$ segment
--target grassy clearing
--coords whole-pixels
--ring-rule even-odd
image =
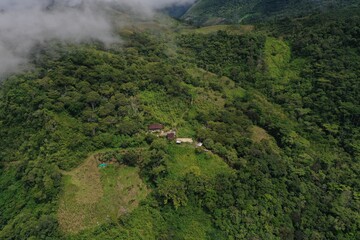
[[[64,232],[73,233],[81,230],[92,224],[96,224],[96,221],[91,223],[91,219],[95,219],[93,208],[95,208],[96,203],[103,197],[103,192],[100,180],[100,172],[98,171],[95,159],[91,157],[80,166],[64,176],[64,190],[63,195],[60,200],[60,204],[58,212],[58,215],[60,227]]]
[[[266,132],[266,130],[260,127],[256,126],[252,126],[250,129],[251,134],[251,138],[253,142],[259,143],[263,141],[268,141],[269,145],[274,152],[278,154],[280,154],[281,151],[276,142],[274,138]]]
[[[208,112],[213,112],[224,107],[225,103],[225,101],[221,94],[218,92],[212,91],[210,90],[206,91],[203,89],[198,89],[198,90],[195,96],[194,95],[193,103],[192,107],[195,112],[199,112],[203,111]]]
[[[271,137],[264,129],[257,126],[252,126],[250,130],[252,134],[251,133],[251,138],[253,141],[258,143],[262,141],[263,140],[270,140],[271,138]]]
[[[198,78],[202,81],[206,83],[208,83],[210,82],[218,79],[218,76],[215,74],[207,71],[201,68],[194,67],[192,68],[188,68],[186,71],[191,75],[196,78]]]
[[[199,79],[204,83],[206,87],[210,87],[209,86],[211,82],[219,84],[222,88],[227,98],[231,99],[238,97],[244,97],[244,96],[246,92],[243,88],[236,86],[235,82],[229,78],[225,76],[220,77],[217,75],[213,73],[207,71],[203,69],[194,67],[195,68],[191,68],[187,69],[187,72],[195,78]],[[221,94],[217,93],[215,97],[218,99],[223,97]],[[210,104],[214,105],[214,103],[208,101],[209,99],[205,100]],[[211,92],[212,91],[208,90],[206,92],[207,94]],[[216,107],[224,107],[222,106],[218,106],[218,104],[215,104]],[[204,92],[203,88],[202,91]]]
[[[289,45],[284,40],[268,37],[265,43],[265,60],[267,67],[269,75],[270,76],[275,79],[274,90],[282,90],[286,84],[293,79],[298,78],[301,70],[306,63],[306,61],[300,58],[296,59],[291,59],[291,50]]]
[[[190,172],[195,172],[198,174],[204,175],[208,177],[213,177],[220,173],[228,173],[232,171],[228,166],[221,158],[216,155],[209,152],[205,153],[197,154],[195,151],[195,147],[191,145],[183,145],[170,145],[169,148],[171,159],[168,163],[167,162],[169,171],[171,177],[176,178],[181,178],[186,174]]]
[[[229,33],[227,34],[239,35],[248,33],[254,30],[254,26],[252,25],[211,25],[213,26],[209,26],[193,29],[184,29],[180,32],[183,34],[210,34],[215,33],[219,31],[225,31]]]
[[[271,77],[279,79],[283,79],[286,70],[289,63],[290,63],[291,57],[291,51],[289,45],[285,42],[276,38],[268,37],[265,43],[265,59],[268,69],[269,74]]]
[[[184,122],[182,118],[184,113],[188,108],[186,103],[180,99],[172,98],[161,92],[143,91],[139,96],[139,97],[144,109],[144,111],[149,113],[159,122],[167,124],[173,127]]]
[[[174,228],[178,229],[172,239],[187,239],[189,240],[216,239],[217,233],[216,235],[217,230],[212,226],[211,216],[205,213],[200,207],[189,204],[187,206],[180,208],[174,212],[173,210],[167,211],[164,213],[167,223]]]
[[[139,202],[145,198],[149,192],[146,186],[139,177],[138,169],[131,167],[126,166],[122,166],[119,168],[114,166],[110,166],[101,170],[101,180],[104,192],[104,196],[100,203],[109,214],[112,214],[112,219],[115,220],[120,216],[131,211],[138,206]]]
[[[116,239],[137,240],[142,239],[146,240],[167,239],[187,239],[191,240],[214,239],[225,239],[217,236],[221,236],[221,232],[212,226],[211,216],[205,212],[202,208],[196,205],[189,203],[189,204],[176,210],[171,207],[166,207],[160,213],[160,210],[146,205],[140,206],[133,211],[127,220],[125,225],[120,225],[115,228],[105,229],[107,230],[102,229],[100,234],[94,237],[94,231],[98,233],[100,232],[92,229],[76,236],[70,236],[70,239],[76,240],[81,239]],[[164,236],[170,231],[172,232],[166,238],[160,236]]]
[[[246,92],[246,90],[236,85],[234,81],[226,77],[223,77],[220,79],[225,93],[227,98],[231,101],[235,98],[242,98],[245,96]]]
[[[59,224],[62,231],[69,234],[74,234],[86,229],[95,227],[107,221],[112,221],[136,208],[141,200],[145,199],[149,191],[146,186],[142,181],[139,176],[137,168],[122,166],[118,167],[114,166],[109,166],[103,169],[98,169],[98,164],[94,158],[90,157],[79,167],[69,172],[65,173],[64,180],[64,190],[60,199],[60,203],[58,213]]]
[[[267,100],[265,96],[260,93],[254,92],[254,100],[259,106],[263,106],[262,110],[263,110],[265,114],[270,115],[276,116],[279,119],[286,121],[288,120],[288,116],[287,116],[282,108],[278,105],[272,103]]]
[[[194,138],[196,135],[196,131],[194,129],[198,127],[189,123],[185,123],[180,125],[179,126],[177,129],[177,137],[182,138]]]

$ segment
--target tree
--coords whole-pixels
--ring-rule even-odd
[[[173,205],[176,209],[187,204],[188,199],[185,192],[186,189],[184,183],[177,180],[171,179],[165,179],[159,183],[157,190],[157,195],[161,200],[164,204],[170,203],[174,204]]]
[[[96,104],[100,102],[101,101],[101,97],[100,96],[97,92],[93,91],[92,91],[86,94],[86,102],[90,104],[93,110],[95,110],[95,108]]]

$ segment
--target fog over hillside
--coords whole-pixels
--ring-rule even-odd
[[[40,43],[53,39],[65,41],[78,42],[86,41],[91,39],[101,41],[105,43],[109,43],[119,40],[112,33],[112,25],[103,7],[107,4],[115,4],[132,9],[136,13],[150,16],[153,11],[176,4],[180,4],[192,2],[195,0],[93,0],[0,0],[0,75],[16,70],[20,65],[26,63],[28,54],[34,45]]]

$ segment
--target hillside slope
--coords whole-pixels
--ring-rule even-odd
[[[357,239],[360,228],[360,107],[359,97],[360,61],[360,10],[282,21],[254,26],[222,26],[194,28],[169,21],[143,22],[118,29],[123,42],[108,48],[100,43],[69,44],[53,41],[34,49],[32,62],[35,69],[11,76],[1,84],[0,93],[0,239],[112,239],[221,239]],[[194,142],[177,144],[175,139],[163,137],[163,134],[149,131],[148,126],[155,123],[162,124],[165,131],[176,130],[176,137],[190,139]]]
[[[347,0],[343,1],[337,0],[333,1],[325,0],[256,0],[252,1],[244,0],[236,0],[238,1],[228,0],[223,1],[215,0],[199,0],[181,17],[183,19],[196,25],[200,25],[205,24],[205,25],[223,23],[258,22],[267,19],[272,19],[278,17],[283,17],[300,16],[306,14],[334,9],[338,9],[355,5],[358,5],[358,1],[354,0]]]

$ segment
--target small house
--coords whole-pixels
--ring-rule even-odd
[[[174,140],[175,138],[175,132],[171,132],[167,133],[167,134],[166,136],[168,140]]]
[[[165,127],[161,124],[152,124],[148,126],[148,130],[153,132],[158,131],[160,131]]]

